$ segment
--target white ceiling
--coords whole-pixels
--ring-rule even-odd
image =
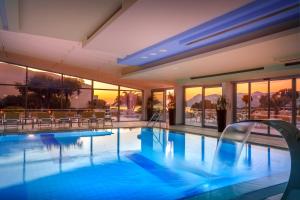
[[[58,38],[67,40],[78,41],[84,40],[88,36],[91,34],[102,24],[116,11],[121,7],[121,0],[87,0],[89,1],[81,0],[19,0],[19,27],[21,32]]]
[[[86,70],[96,70],[120,78],[124,67],[116,63],[117,59],[154,44],[239,7],[251,1],[249,0],[232,0],[228,1],[218,0],[209,1],[205,0],[124,0],[133,4],[120,10],[121,0],[91,0],[87,1],[77,0],[0,0],[5,1],[9,27],[8,31],[0,29],[0,55],[8,56],[12,53],[36,58],[54,63],[64,64],[77,67]],[[299,41],[299,34],[294,33],[289,35],[280,35],[276,38],[268,37],[250,42],[197,56],[133,73],[122,77],[127,80],[137,80],[147,82],[154,87],[154,83],[162,82],[161,87],[192,76],[219,73],[270,65],[278,63],[273,58],[289,56],[300,52],[297,42]],[[99,29],[98,27],[110,18],[109,23]],[[86,41],[87,36],[94,32],[96,33]],[[117,11],[113,18],[110,17]]]
[[[94,36],[91,41],[88,41],[85,48],[108,52],[119,57],[123,57],[130,54],[173,36],[195,26],[214,18],[237,8],[251,1],[249,0],[232,0],[228,1],[220,0],[167,0],[140,0],[135,3],[122,14],[122,16],[114,20],[112,24]]]

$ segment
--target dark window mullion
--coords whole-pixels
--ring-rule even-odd
[[[248,82],[248,98],[249,98],[248,102],[249,100],[248,105],[248,117],[247,115],[248,119],[251,119],[251,101],[252,103],[251,99],[252,101],[251,87],[251,82]]]
[[[297,116],[297,107],[296,103],[297,105],[296,101],[297,95],[296,96],[297,92],[296,83],[296,78],[293,78],[292,81],[292,125],[293,123],[296,127],[297,121],[296,122]]]
[[[271,109],[271,105],[270,104],[271,100],[271,96],[269,95],[271,95],[270,90],[270,80],[268,80],[268,119],[270,119],[271,113],[270,114]],[[271,133],[270,126],[268,126],[268,133],[266,134],[270,135]]]
[[[201,127],[205,127],[205,87],[202,87],[202,117],[201,124],[202,122]]]

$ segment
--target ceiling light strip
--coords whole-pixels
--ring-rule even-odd
[[[248,25],[256,23],[265,19],[267,19],[279,14],[292,10],[296,8],[300,7],[300,3],[298,3],[296,4],[283,9],[277,11],[260,17],[244,23],[238,25],[222,31],[212,34],[202,38],[196,39],[185,44],[187,46],[197,43],[201,41],[208,40],[206,39],[212,38],[216,36],[221,35],[228,32],[244,27]]]

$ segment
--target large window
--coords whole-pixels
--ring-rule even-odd
[[[73,111],[78,114],[86,110],[94,109],[96,111],[104,111],[105,106],[110,106],[114,120],[128,121],[141,120],[142,112],[142,98],[143,94],[141,90],[105,83],[90,80],[72,76],[26,67],[19,66],[0,62],[0,110],[5,112],[8,110],[21,111],[33,116],[38,112],[52,112],[56,110],[65,112]]]
[[[269,104],[268,99],[269,99],[268,90],[268,81],[264,81],[260,82],[252,82],[251,85],[251,92],[250,111],[250,118],[253,119],[267,119],[269,115],[268,114],[268,108]],[[255,132],[260,133],[268,133],[268,127],[265,125],[261,124],[257,124],[254,129]]]
[[[120,90],[120,121],[134,121],[141,120],[142,114],[142,92],[138,90],[133,90],[135,89],[121,87]]]
[[[62,90],[63,106],[61,106],[65,109],[70,109],[68,108],[75,109],[84,109],[91,108],[91,98],[92,92],[91,88],[92,86],[92,82],[91,80],[83,79],[76,77],[64,75],[63,78]]]
[[[164,96],[164,91],[155,91],[152,93],[153,101],[153,113],[156,112],[161,112],[161,118],[159,119],[164,120],[165,118],[165,112],[164,99],[165,101]]]
[[[63,98],[63,94],[61,89],[62,85],[62,76],[61,74],[28,68],[28,78],[27,82],[28,94],[28,109],[61,109],[63,105],[65,105],[69,102],[66,102],[66,98]]]
[[[118,91],[116,90],[102,90],[94,89],[94,96],[93,98],[94,108],[96,112],[105,112],[106,105],[107,106],[109,106],[113,119],[113,120],[117,121],[118,117]]]
[[[214,127],[217,125],[216,108],[217,99],[222,95],[222,87],[187,87],[189,88],[185,88],[185,124],[188,125]]]
[[[4,63],[0,62],[0,84],[4,84],[21,85],[25,85],[26,81],[26,68],[24,67],[19,66],[11,64]]]
[[[205,88],[204,107],[205,110],[204,111],[205,115],[204,120],[205,126],[217,126],[217,122],[216,105],[217,101],[220,96],[222,96],[222,87],[212,87],[210,88]]]
[[[240,83],[236,84],[236,115],[237,121],[240,121],[248,119],[249,109],[250,104],[249,87],[249,83]]]
[[[25,109],[25,90],[24,86],[14,86],[0,85],[0,109],[9,110],[13,109],[14,110],[21,110]]]
[[[272,80],[257,81],[246,83],[236,83],[236,103],[235,108],[236,112],[235,115],[237,121],[248,119],[247,115],[250,116],[250,119],[278,119],[286,121],[292,123],[295,121],[298,126],[299,122],[298,118],[299,114],[298,109],[300,105],[299,100],[299,96],[300,84],[297,79],[288,78],[290,79]],[[261,124],[257,124],[254,129],[253,132],[265,134],[278,135],[280,134],[277,131],[265,125]],[[296,88],[293,87],[293,80],[296,84]],[[295,108],[293,102],[295,102]]]
[[[26,90],[25,86],[26,82],[26,68],[24,67],[17,66],[12,64],[0,63],[0,109],[6,111],[12,111],[23,112],[25,108],[26,104]]]
[[[270,81],[270,118],[274,118],[289,122],[292,122],[292,97],[293,93],[292,88],[292,81],[293,80],[289,79],[288,80],[284,80]]]
[[[202,102],[202,87],[193,87],[189,88],[186,88],[185,91],[185,124],[187,125],[202,126],[202,113],[203,109]]]

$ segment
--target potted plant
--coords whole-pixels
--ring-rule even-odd
[[[225,97],[223,96],[222,96],[218,98],[216,107],[217,117],[218,132],[222,132],[225,129],[226,125],[226,121],[227,107],[228,103]]]
[[[175,125],[176,113],[175,99],[174,94],[170,93],[169,93],[167,97],[169,102],[167,106],[168,110],[169,118],[169,125]]]

